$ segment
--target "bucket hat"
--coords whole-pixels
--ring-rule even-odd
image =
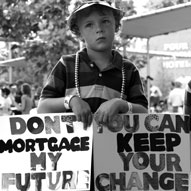
[[[113,6],[109,3],[107,1],[103,1],[97,0],[99,1],[90,1],[83,3],[74,10],[70,15],[67,20],[68,24],[70,30],[73,31],[73,24],[74,26],[75,22],[73,22],[76,17],[76,14],[81,11],[87,9],[85,8],[89,8],[89,7],[97,5],[106,7],[112,9],[114,12],[115,13],[119,16],[119,20],[120,19],[124,16],[124,12],[121,10]]]

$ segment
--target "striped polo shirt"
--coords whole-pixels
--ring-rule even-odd
[[[122,82],[122,66],[124,63],[125,73],[125,84],[124,99],[132,103],[136,103],[141,105],[147,108],[148,103],[144,93],[142,84],[138,70],[134,64],[129,61],[124,59],[117,51],[113,50],[112,51],[113,58],[111,67],[101,72],[94,62],[92,62],[88,56],[86,48],[85,48],[79,52],[79,70],[78,75],[80,91],[81,98],[87,102],[90,106],[92,112],[95,112],[102,103],[113,98],[120,98]],[[76,54],[70,55],[62,56],[51,72],[41,94],[41,99],[48,98],[56,98],[63,97],[67,95],[73,95],[77,94],[75,83],[75,60]]]
[[[184,113],[187,114],[191,115],[191,82],[190,80],[186,87],[185,91],[184,106]]]

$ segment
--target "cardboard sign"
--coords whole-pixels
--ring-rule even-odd
[[[42,114],[34,116],[28,115],[20,115],[0,117],[0,122],[1,126],[0,131],[0,190],[13,191],[39,191],[43,190],[46,191],[55,190],[59,191],[68,190],[89,190],[90,187],[92,144],[93,131],[91,127],[86,130],[83,129],[83,124],[76,121],[76,117],[72,114]]]
[[[190,160],[190,119],[188,116],[168,114],[131,114],[133,115],[117,116],[108,127],[96,128],[94,126],[94,166],[95,190],[98,191],[146,191],[161,191],[165,190],[176,191],[187,191],[189,186]]]

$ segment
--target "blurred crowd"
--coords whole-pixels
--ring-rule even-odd
[[[32,85],[28,83],[21,80],[19,80],[14,83],[2,82],[0,82],[0,116],[9,115],[32,114],[37,114],[36,110],[40,96],[42,88],[37,85]],[[183,114],[183,108],[185,89],[179,81],[173,81],[175,82],[171,82],[171,85],[168,96],[164,98],[162,93],[159,87],[155,85],[151,84],[150,91],[150,113],[176,113]]]
[[[182,83],[178,81],[172,81],[171,84],[171,88],[170,86],[169,92],[167,97],[164,97],[159,87],[155,86],[156,85],[151,85],[150,90],[150,106],[151,104],[150,111],[152,113],[174,113],[183,114],[183,108],[185,92],[185,89]]]
[[[32,85],[28,83],[21,80],[19,80],[14,83],[9,83],[4,81],[0,83],[0,116],[11,115],[16,115],[27,114],[36,113],[36,109],[42,88],[37,85]]]

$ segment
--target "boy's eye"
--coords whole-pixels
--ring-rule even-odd
[[[110,20],[106,19],[102,21],[104,22],[102,23],[107,23],[105,24],[110,23]]]
[[[86,27],[91,27],[92,25],[92,23],[89,23],[84,26]]]

